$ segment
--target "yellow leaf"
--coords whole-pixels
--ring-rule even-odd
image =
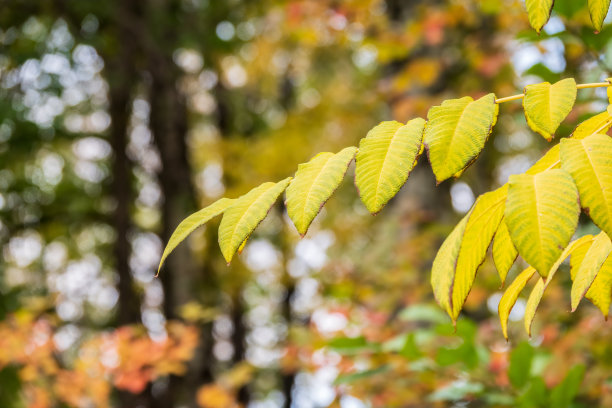
[[[581,140],[562,139],[560,152],[562,168],[571,174],[577,186],[579,192],[581,205],[596,225],[612,237],[612,138],[606,135],[596,134]]]
[[[446,100],[439,106],[432,107],[428,113],[428,120],[425,130],[424,140],[428,151],[428,156],[438,184],[454,175],[459,174],[477,158],[484,146],[496,122],[499,108],[495,101],[495,94],[489,94],[475,101],[470,96],[459,99]]]
[[[499,274],[503,286],[508,272],[514,263],[518,255],[518,252],[511,240],[509,232],[505,223],[505,219],[503,217],[497,231],[494,237],[492,251],[494,263]]]
[[[455,227],[451,234],[447,237],[437,253],[432,266],[431,282],[436,300],[445,311],[452,317],[451,294],[452,287],[455,268],[461,245],[462,238],[468,221],[469,212]]]
[[[612,126],[612,117],[608,111],[604,111],[580,123],[575,129],[569,138],[576,139],[583,139],[594,134],[601,133],[606,133]],[[608,92],[612,91],[612,86],[607,87]]]
[[[209,206],[202,209],[184,219],[177,227],[171,236],[162,255],[158,268],[158,275],[166,258],[187,236],[197,228],[209,221],[209,220],[225,211],[227,207],[233,203],[233,200],[225,198],[221,198]]]
[[[576,99],[577,90],[575,81],[572,77],[560,81],[552,85],[547,82],[527,86],[524,91],[523,105],[528,125],[536,132],[543,136],[546,140],[551,141],[558,127],[571,111]]]
[[[530,23],[533,28],[539,33],[544,25],[548,22],[553,6],[554,0],[526,0],[526,6]]]
[[[269,182],[262,184],[239,198],[235,199],[233,203],[225,212],[219,227],[219,231],[218,238],[220,247],[225,260],[230,263],[234,255],[240,246],[258,225],[263,220],[274,203],[291,182],[291,176],[277,183]]]
[[[525,174],[533,175],[552,169],[560,167],[560,145],[558,144],[548,150],[544,156],[540,158],[537,162],[528,169]]]
[[[421,152],[422,143],[425,120],[421,118],[417,118],[410,121],[405,125],[395,121],[389,121],[383,122],[368,132],[367,136],[360,141],[359,150],[356,157],[355,182],[361,199],[370,213],[375,214],[379,212],[391,198],[395,196],[406,181],[410,172],[414,167]]]
[[[575,277],[586,254],[593,243],[595,237],[591,235],[586,235],[588,236],[582,237],[582,242],[575,246],[572,252],[570,260],[570,275],[572,282],[575,278]]]
[[[612,256],[608,256],[599,271],[591,286],[587,292],[585,297],[591,301],[596,306],[600,309],[606,319],[608,316],[612,294]]]
[[[357,147],[348,147],[336,154],[327,152],[318,154],[307,163],[299,165],[294,178],[286,191],[286,204],[288,214],[301,236],[305,235],[310,225],[324,204],[338,187],[357,151]]]
[[[531,266],[522,271],[508,287],[502,297],[498,306],[498,312],[504,337],[508,340],[507,329],[508,319],[511,311],[515,304],[520,294],[529,280],[535,273],[535,269]]]
[[[612,250],[612,243],[606,233],[602,232],[596,236],[587,252],[576,273],[571,290],[571,311],[575,311],[580,301],[584,296],[590,287],[596,277],[604,262]]]
[[[529,336],[531,336],[531,325],[535,315],[538,306],[545,290],[552,280],[558,269],[568,256],[572,255],[575,250],[580,247],[586,242],[591,242],[593,237],[590,235],[579,238],[568,245],[552,267],[547,276],[546,280],[540,278],[531,293],[527,303],[525,315],[525,328]],[[542,286],[540,288],[540,282],[542,282]]]
[[[511,176],[509,180],[509,189],[505,212],[506,223],[513,243],[521,256],[539,272],[541,276],[546,277],[551,267],[559,257],[564,249],[568,244],[577,226],[580,210],[578,202],[578,191],[569,173],[560,169],[553,169],[534,175],[521,174]]]
[[[545,283],[543,278],[539,276],[538,280],[531,293],[526,304],[525,311],[524,321],[525,329],[529,337],[531,337],[531,328],[533,320],[535,316],[536,311],[544,292],[545,287]]]
[[[451,299],[452,319],[456,320],[473,284],[478,269],[484,260],[489,246],[503,216],[508,187],[504,185],[496,190],[484,194],[479,197],[470,212],[462,240],[455,270],[448,270],[454,274]]]
[[[604,19],[605,19],[609,9],[611,0],[588,0],[588,5],[589,11],[593,25],[596,30],[596,32],[600,32],[602,30]]]

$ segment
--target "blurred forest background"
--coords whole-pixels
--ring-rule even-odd
[[[170,257],[159,278],[154,277],[163,246],[178,223],[189,214],[222,196],[237,197],[260,183],[285,178],[316,153],[354,145],[380,120],[408,121],[448,98],[496,93],[499,97],[517,94],[525,84],[574,76],[579,83],[606,79],[612,68],[612,28],[593,34],[584,1],[556,0],[552,19],[540,37],[529,28],[522,0],[3,0],[0,9],[0,407],[195,407],[206,408],[345,407],[612,407],[612,329],[590,304],[570,315],[566,280],[550,288],[534,325],[534,338],[527,339],[520,323],[511,324],[511,341],[505,343],[496,317],[500,284],[490,258],[485,261],[454,334],[450,320],[435,303],[429,283],[431,261],[443,238],[474,201],[474,197],[505,182],[510,174],[524,171],[549,145],[529,130],[519,105],[503,106],[499,123],[481,157],[460,179],[436,187],[426,160],[421,160],[404,189],[380,215],[371,218],[347,180],[335,194],[302,240],[278,203],[231,266],[227,268],[215,241],[217,221],[199,230]],[[569,135],[577,121],[606,108],[605,90],[580,91],[577,106],[558,134]],[[521,320],[525,301],[519,299],[510,320]]]

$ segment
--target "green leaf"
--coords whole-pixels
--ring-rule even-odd
[[[355,182],[361,199],[370,213],[375,214],[379,212],[391,198],[395,196],[406,181],[410,172],[416,164],[418,158],[422,151],[422,143],[425,120],[421,118],[417,118],[410,121],[405,125],[395,121],[389,121],[383,122],[368,132],[367,136],[360,141],[359,150],[356,157]]]
[[[524,319],[525,329],[529,337],[531,337],[531,327],[538,307],[543,295],[545,288],[545,282],[543,278],[539,277],[538,281],[532,290],[526,304],[525,311]]]
[[[526,6],[531,26],[539,33],[544,25],[548,22],[553,6],[554,0],[526,0]]]
[[[585,242],[589,243],[593,240],[593,235],[586,235],[572,242],[566,247],[561,255],[551,268],[546,279],[540,278],[532,290],[526,306],[524,321],[527,334],[531,337],[531,326],[536,312],[544,292],[552,280],[558,269],[568,256],[573,256],[574,251],[578,248],[581,248]]]
[[[612,237],[612,138],[606,135],[596,134],[581,140],[565,139],[561,141],[560,155],[562,168],[571,174],[577,186],[579,192],[581,205],[596,225]]]
[[[543,136],[546,140],[551,141],[558,127],[571,111],[576,99],[577,90],[575,81],[572,77],[560,81],[552,85],[547,82],[527,86],[524,91],[523,105],[528,125],[536,132]]]
[[[193,231],[200,226],[208,222],[209,220],[225,211],[233,202],[233,200],[226,198],[221,198],[221,199],[189,216],[180,223],[172,234],[165,248],[158,266],[158,275],[165,260],[176,247]]]
[[[504,337],[508,339],[507,329],[508,319],[512,309],[517,301],[518,297],[526,285],[529,280],[534,274],[537,271],[531,266],[522,271],[508,287],[502,296],[502,297],[498,306],[498,312]]]
[[[608,235],[603,232],[596,236],[586,254],[576,273],[571,290],[571,311],[575,311],[580,301],[587,292],[593,282],[606,259],[612,250],[612,243]]]
[[[496,190],[484,194],[479,197],[470,212],[462,240],[453,279],[451,299],[452,319],[456,320],[473,284],[478,269],[484,260],[489,246],[504,214],[505,202],[508,189],[506,184]]]
[[[280,195],[287,187],[291,180],[291,176],[277,183],[269,182],[263,184],[253,189],[246,194],[234,200],[233,204],[226,210],[219,227],[219,234],[218,238],[220,247],[223,255],[228,264],[230,263],[237,250],[257,226],[266,216],[268,212]]]
[[[428,151],[428,156],[438,184],[452,176],[457,176],[478,157],[486,142],[496,122],[499,108],[495,101],[495,94],[489,94],[475,101],[470,96],[459,99],[446,100],[439,106],[432,107],[428,113],[428,120],[425,130],[424,140]]]
[[[358,372],[349,374],[345,374],[338,376],[334,382],[334,385],[337,385],[353,383],[376,375],[384,373],[390,370],[392,368],[388,365],[384,365],[377,368]]]
[[[312,222],[324,204],[338,187],[357,151],[357,147],[348,147],[336,154],[327,152],[318,154],[307,163],[299,165],[294,178],[286,191],[286,204],[288,214],[300,234],[304,236]]]
[[[612,117],[606,110],[580,123],[575,129],[569,138],[576,139],[583,139],[594,134],[600,133],[605,134],[612,126]],[[612,87],[608,87],[607,90],[610,91]]]
[[[569,371],[564,380],[553,389],[550,395],[550,407],[561,408],[569,408],[579,391],[585,372],[585,367],[582,365],[574,365]]]
[[[505,212],[506,222],[512,241],[520,254],[530,265],[534,266],[541,276],[546,277],[551,268],[569,242],[577,226],[580,210],[578,202],[578,191],[569,173],[560,169],[555,169],[532,175],[523,174],[510,176],[508,196]]]
[[[605,262],[604,262],[592,284],[585,296],[588,299],[596,306],[600,309],[606,319],[607,319],[610,307],[612,292],[612,256],[608,256]]]
[[[503,217],[500,222],[499,227],[494,237],[492,251],[494,263],[499,274],[502,285],[504,285],[507,274],[518,256],[518,252],[513,244],[508,230]]]
[[[517,345],[511,353],[508,371],[508,377],[512,385],[517,388],[522,388],[529,382],[529,373],[531,369],[531,365],[534,354],[534,348],[528,343],[524,341]]]
[[[435,298],[442,308],[452,317],[453,315],[451,303],[451,293],[455,268],[461,245],[462,238],[468,221],[469,212],[455,227],[451,234],[446,238],[435,257],[432,268],[431,283],[434,293]]]
[[[593,25],[597,32],[601,31],[603,27],[604,19],[605,19],[609,9],[611,0],[588,0],[588,5],[589,11]]]

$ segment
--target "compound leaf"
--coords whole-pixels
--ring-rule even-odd
[[[579,192],[581,205],[590,216],[595,224],[612,237],[612,137],[600,134],[596,134],[581,140],[563,139],[560,144],[561,167],[572,175]]]
[[[422,150],[422,143],[425,120],[421,118],[417,118],[410,121],[405,125],[395,121],[389,121],[383,122],[369,131],[366,137],[361,140],[356,158],[355,181],[361,199],[370,213],[375,214],[379,212],[391,198],[395,196],[406,181],[410,172],[416,164],[418,158]]]
[[[552,169],[535,175],[521,174],[511,176],[509,180],[509,188],[505,211],[506,223],[513,243],[521,256],[539,272],[541,276],[546,277],[551,268],[569,242],[577,226],[580,210],[578,202],[578,191],[571,176],[566,171],[559,169]]]
[[[496,122],[499,108],[495,101],[495,94],[489,94],[475,101],[470,97],[465,97],[458,99],[446,100],[439,106],[432,107],[428,113],[428,120],[425,130],[424,140],[428,151],[428,156],[438,184],[452,176],[457,176],[476,159],[483,148]]]
[[[575,139],[583,139],[594,134],[601,133],[606,133],[612,126],[612,116],[606,110],[580,123],[575,129],[570,136],[570,138]],[[612,88],[612,87],[608,87],[609,92]]]
[[[310,225],[324,204],[338,187],[357,151],[357,147],[348,147],[336,154],[327,152],[318,154],[307,163],[300,164],[294,178],[286,191],[286,203],[288,215],[301,235],[305,235]]]
[[[261,221],[265,218],[269,210],[280,195],[287,187],[291,180],[291,176],[277,183],[267,182],[253,189],[246,194],[234,200],[233,204],[226,210],[220,224],[218,238],[220,247],[225,260],[230,263],[235,253]]]
[[[192,214],[186,218],[180,223],[172,234],[165,248],[158,266],[158,275],[165,260],[176,247],[193,231],[200,226],[208,222],[209,220],[225,211],[233,202],[234,200],[226,198],[221,198],[212,204]]]
[[[528,125],[536,132],[543,136],[546,140],[551,141],[558,127],[571,111],[576,99],[577,90],[575,81],[572,77],[560,81],[552,85],[547,82],[527,86],[524,91],[523,105]]]

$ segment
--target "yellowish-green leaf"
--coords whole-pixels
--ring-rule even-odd
[[[524,319],[525,329],[529,337],[531,337],[531,329],[532,323],[536,313],[537,308],[540,302],[544,292],[545,286],[544,278],[539,277],[537,283],[533,288],[526,304],[525,311]]]
[[[432,107],[428,113],[428,120],[425,130],[424,140],[428,151],[428,156],[438,184],[452,176],[459,174],[477,158],[484,146],[496,122],[499,108],[495,101],[495,94],[489,94],[475,101],[470,96],[459,99],[446,100],[439,106]]]
[[[560,81],[552,85],[547,82],[527,86],[524,91],[523,105],[528,125],[536,132],[543,136],[546,140],[551,141],[556,131],[561,123],[571,111],[575,103],[577,91],[575,80],[571,77]]]
[[[437,253],[432,266],[431,283],[434,293],[435,298],[442,308],[452,317],[451,293],[457,259],[459,254],[462,239],[467,223],[469,216],[469,212],[455,227],[451,234],[447,237]]]
[[[531,336],[531,325],[535,315],[538,306],[545,290],[552,280],[558,269],[568,256],[572,255],[573,251],[582,246],[586,242],[590,243],[593,239],[593,235],[586,235],[574,241],[567,246],[559,258],[551,268],[545,281],[541,277],[533,289],[528,300],[525,313],[525,327],[529,336]]]
[[[551,268],[569,242],[577,226],[580,210],[578,202],[578,191],[571,176],[565,171],[558,168],[533,175],[521,174],[511,176],[509,180],[509,188],[505,211],[506,223],[513,243],[521,256],[539,272],[541,276],[546,277]]]
[[[576,139],[583,139],[594,134],[601,133],[606,133],[612,126],[612,117],[609,112],[605,111],[594,116],[580,123],[575,129],[569,138]],[[612,91],[612,87],[607,87],[608,91]]]
[[[513,244],[508,230],[503,217],[497,231],[494,237],[492,251],[494,263],[499,275],[503,286],[508,272],[514,263],[518,255],[518,252]]]
[[[214,217],[221,214],[229,206],[233,203],[233,200],[226,198],[221,198],[221,199],[189,216],[180,223],[172,234],[165,248],[158,266],[158,275],[165,260],[176,247],[192,232],[197,228],[207,222]]]
[[[526,0],[526,6],[530,23],[533,28],[539,33],[544,25],[548,22],[553,6],[554,0]]]
[[[456,320],[473,284],[478,269],[484,260],[489,246],[504,214],[504,210],[508,187],[504,185],[496,190],[483,194],[478,198],[470,212],[464,233],[454,273],[451,298],[452,320]]]
[[[548,150],[545,155],[541,157],[538,161],[527,170],[525,174],[534,175],[542,172],[548,170],[560,167],[560,148],[559,143]]]
[[[310,225],[324,204],[338,187],[357,151],[357,147],[348,147],[336,154],[327,152],[318,154],[307,163],[300,164],[294,178],[286,191],[286,203],[288,214],[300,234],[305,235]]]
[[[576,273],[571,290],[571,310],[575,311],[580,301],[584,296],[590,287],[596,277],[604,262],[612,250],[612,243],[608,235],[603,232],[595,237],[580,266]]]
[[[406,181],[410,172],[416,164],[418,158],[422,150],[422,143],[425,120],[421,118],[417,118],[410,121],[405,125],[395,121],[389,121],[383,122],[368,132],[367,136],[360,141],[359,150],[356,157],[355,182],[361,199],[370,213],[375,214],[379,212],[391,198],[395,196]]]
[[[575,278],[575,277],[586,254],[593,243],[595,237],[591,235],[586,235],[588,236],[583,237],[581,242],[573,249],[570,260],[570,275],[572,282]]]
[[[612,295],[612,256],[609,256],[603,264],[591,286],[587,292],[585,297],[591,301],[596,306],[600,309],[606,319],[608,316]]]
[[[508,287],[502,297],[498,306],[498,312],[504,336],[507,340],[508,336],[507,331],[508,319],[512,309],[517,301],[518,297],[526,285],[529,280],[534,274],[537,271],[531,266],[522,271]]]
[[[608,12],[610,5],[610,0],[588,0],[588,5],[589,11],[593,25],[596,30],[596,32],[600,32],[602,29],[604,20]]]
[[[233,204],[226,210],[219,227],[219,244],[223,255],[225,259],[229,264],[238,249],[257,226],[266,216],[268,212],[280,195],[287,187],[291,180],[291,176],[277,183],[269,182],[262,184],[239,198],[234,200]]]
[[[571,174],[578,188],[581,205],[596,225],[612,237],[612,138],[606,135],[596,134],[581,140],[565,139],[561,141],[561,167]]]

